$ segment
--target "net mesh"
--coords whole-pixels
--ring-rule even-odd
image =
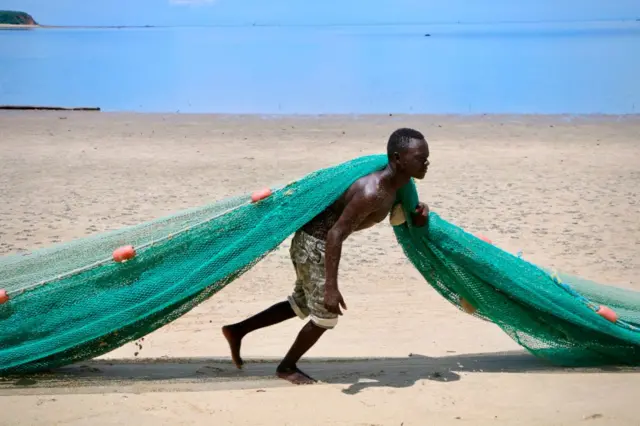
[[[248,195],[228,199],[135,226],[78,240],[25,254],[0,257],[0,287],[7,290],[11,299],[0,306],[0,373],[9,374],[42,371],[98,356],[146,335],[181,316],[243,274],[334,201],[357,179],[387,165],[386,155],[362,157],[337,166],[317,171],[285,186],[275,188],[271,196],[254,204]],[[475,315],[496,324],[521,345],[536,355],[562,365],[611,364],[637,364],[640,359],[639,307],[640,294],[563,275],[556,276],[471,235],[431,212],[428,228],[415,228],[408,222],[393,228],[406,255],[425,278],[441,295],[459,307],[461,296],[477,308]],[[407,216],[419,199],[412,181],[397,194]],[[124,245],[134,245],[138,254],[124,264],[112,261],[113,250]],[[618,313],[620,320],[614,323],[599,316],[593,308],[599,303],[606,304]]]
[[[405,224],[393,228],[396,236],[406,255],[429,283],[445,298],[462,309],[461,297],[476,309],[473,315],[496,324],[518,343],[535,355],[558,365],[572,366],[623,365],[638,365],[640,361],[640,293],[600,284],[573,276],[547,270],[524,260],[464,231],[431,212],[428,231]],[[407,213],[418,202],[413,181],[399,192],[399,200]],[[612,322],[596,313],[602,304],[611,308],[618,314],[618,321]]]

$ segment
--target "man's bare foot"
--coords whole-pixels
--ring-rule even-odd
[[[231,352],[232,361],[239,370],[243,367],[244,363],[240,355],[241,342],[243,336],[234,331],[232,326],[222,326],[222,332],[224,336],[228,342]]]
[[[298,385],[313,384],[317,382],[317,381],[296,367],[291,368],[285,367],[278,367],[276,371],[276,375],[280,378],[288,381],[294,384]]]

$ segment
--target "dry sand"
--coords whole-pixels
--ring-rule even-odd
[[[9,24],[0,24],[0,30],[6,30],[27,29],[32,29],[41,27],[39,25],[35,25]]]
[[[422,130],[429,138],[433,162],[426,180],[418,185],[421,196],[437,213],[472,232],[482,232],[507,251],[520,251],[531,261],[608,284],[638,289],[640,233],[640,117],[554,117],[492,116],[260,117],[42,112],[0,112],[0,253],[17,252],[120,227],[274,183],[284,183],[316,169],[366,154],[383,152],[389,132],[406,125]],[[273,378],[274,361],[285,353],[302,323],[298,319],[246,337],[242,354],[253,360],[244,372],[236,372],[229,364],[226,344],[219,332],[220,325],[242,319],[284,298],[292,288],[293,274],[287,255],[288,243],[245,276],[180,319],[147,337],[141,351],[129,344],[100,359],[64,369],[60,374],[22,382],[0,381],[1,425],[164,425],[219,424],[248,425],[491,425],[640,424],[633,403],[640,380],[635,371],[603,370],[565,370],[552,368],[521,352],[519,347],[495,326],[464,315],[439,297],[405,260],[387,223],[347,240],[341,270],[341,287],[349,308],[336,330],[326,334],[300,365],[323,382],[310,387],[295,387]]]

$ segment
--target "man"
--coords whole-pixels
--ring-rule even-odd
[[[310,316],[310,321],[303,327],[292,346],[276,370],[277,376],[296,384],[310,384],[316,381],[297,368],[297,362],[318,340],[326,330],[335,327],[342,312],[347,306],[339,290],[337,277],[343,242],[353,233],[370,227],[384,220],[391,210],[396,199],[396,192],[413,178],[423,179],[427,171],[429,152],[427,143],[421,133],[413,129],[401,128],[392,133],[387,144],[388,165],[382,170],[360,178],[334,203],[304,226],[294,235],[290,252],[297,276],[293,294],[283,301],[239,323],[222,327],[222,331],[230,346],[233,361],[239,369],[244,363],[240,356],[241,339],[252,331],[279,323],[297,316],[303,319]],[[428,215],[428,207],[420,202],[412,218],[416,226],[426,226]]]

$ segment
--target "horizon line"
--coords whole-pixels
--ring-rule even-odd
[[[184,24],[162,25],[151,24],[129,25],[119,25],[115,24],[111,25],[56,25],[42,24],[30,25],[17,25],[7,24],[2,26],[6,28],[8,27],[47,28],[51,29],[60,28],[113,28],[117,29],[124,28],[179,28],[183,27],[198,28],[232,27],[342,27],[346,26],[357,27],[410,26],[477,25],[552,24],[604,23],[623,22],[636,22],[640,23],[640,18],[611,18],[609,19],[581,19],[569,20],[565,19],[557,20],[552,19],[536,20],[516,20],[494,21],[426,21],[382,22],[375,22],[371,23],[357,22],[313,23],[283,23],[265,22],[225,23],[203,24]]]

